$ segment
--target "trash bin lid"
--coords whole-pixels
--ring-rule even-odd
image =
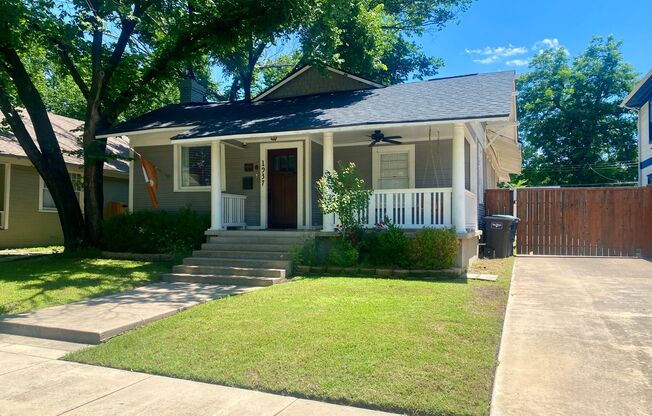
[[[497,219],[502,220],[508,220],[514,222],[520,222],[520,220],[518,217],[510,215],[505,215],[500,214],[500,215],[485,216],[485,220]]]

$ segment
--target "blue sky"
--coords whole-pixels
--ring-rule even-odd
[[[446,76],[511,69],[521,72],[527,70],[527,62],[541,47],[559,45],[566,47],[573,56],[585,49],[593,35],[613,35],[623,42],[622,50],[625,60],[632,64],[639,73],[643,74],[652,69],[652,0],[476,0],[469,10],[461,15],[458,24],[451,24],[439,32],[424,34],[421,41],[427,54],[443,58],[446,64],[438,76]]]

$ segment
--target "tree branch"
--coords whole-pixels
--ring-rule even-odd
[[[8,95],[4,88],[0,88],[0,108],[12,131],[19,143],[30,159],[40,161],[41,154],[25,125],[22,119],[15,108],[12,106]],[[41,166],[37,166],[38,169]]]
[[[58,51],[63,64],[70,73],[73,79],[80,90],[85,99],[88,100],[90,96],[90,92],[88,87],[71,58],[65,45],[60,39],[56,38],[51,39]]]

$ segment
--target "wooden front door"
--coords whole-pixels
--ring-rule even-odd
[[[297,148],[269,150],[268,155],[269,176],[268,195],[268,228],[284,229],[297,228]]]

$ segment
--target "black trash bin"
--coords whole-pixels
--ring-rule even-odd
[[[513,248],[516,235],[517,224],[521,221],[517,217],[508,215],[495,215],[485,217],[484,216],[485,224],[486,245],[494,251],[494,257],[499,258],[505,258],[513,255]]]

